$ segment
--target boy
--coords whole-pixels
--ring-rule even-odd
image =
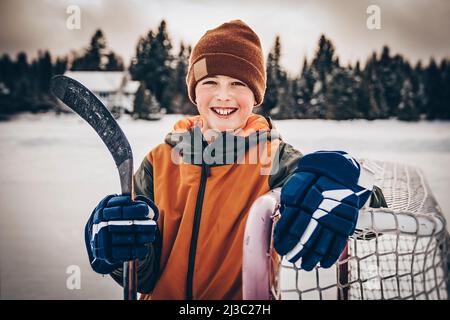
[[[318,263],[327,267],[336,261],[349,235],[353,233],[359,209],[365,204],[372,191],[370,176],[355,160],[343,152],[319,152],[304,156],[280,138],[269,119],[252,113],[253,108],[262,104],[266,85],[265,65],[259,38],[244,22],[235,20],[208,31],[195,46],[191,55],[187,79],[189,98],[198,107],[199,115],[178,121],[162,143],[150,151],[134,175],[133,184],[134,201],[129,197],[110,195],[103,199],[95,209],[85,228],[86,244],[91,265],[96,272],[110,275],[121,284],[123,261],[138,259],[138,291],[143,299],[242,299],[242,283],[241,279],[243,240],[246,218],[251,205],[257,198],[272,189],[283,186],[281,198],[281,217],[275,229],[275,249],[293,262],[300,260],[303,268],[310,270]]]

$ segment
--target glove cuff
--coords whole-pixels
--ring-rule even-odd
[[[360,166],[360,175],[358,179],[358,185],[366,189],[370,190],[374,189],[373,188],[375,177],[375,172],[374,168],[369,164],[371,163],[363,159],[359,159],[358,162]]]
[[[362,205],[362,209],[369,207],[371,200],[373,192],[374,185],[375,179],[375,169],[371,163],[371,162],[363,159],[359,159],[358,162],[360,166],[360,176],[358,180],[358,185],[368,190],[372,191],[366,202]]]
[[[112,272],[121,266],[121,264],[116,264],[112,265],[103,260],[99,260],[94,257],[92,245],[91,240],[92,242],[93,225],[94,225],[93,221],[95,213],[99,206],[104,206],[107,202],[113,195],[109,195],[102,200],[99,205],[95,208],[87,222],[85,226],[84,234],[85,238],[85,244],[88,255],[89,262],[92,268],[96,273],[103,274],[108,274]]]

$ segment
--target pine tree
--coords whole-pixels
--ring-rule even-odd
[[[176,65],[174,73],[174,77],[173,88],[174,95],[172,101],[172,111],[175,113],[188,114],[193,115],[198,113],[196,108],[190,101],[188,97],[187,87],[186,82],[187,70],[188,72],[189,59],[191,51],[191,47],[185,45],[182,41],[180,44],[180,50],[177,56],[176,61]]]
[[[124,71],[124,67],[123,60],[112,51],[111,51],[106,55],[107,61],[107,62],[104,69],[106,71]]]
[[[265,97],[263,103],[257,111],[260,114],[266,116],[277,116],[278,110],[274,108],[278,107],[279,95],[284,93],[279,91],[286,91],[287,85],[287,75],[285,71],[281,68],[280,62],[281,52],[281,48],[280,37],[276,36],[275,42],[274,46],[269,53],[266,65],[267,80]]]
[[[162,20],[158,29],[158,32],[152,45],[152,57],[154,61],[155,70],[154,75],[146,78],[148,87],[161,105],[161,107],[166,109],[168,114],[173,113],[171,109],[172,91],[170,85],[174,80],[174,68],[173,63],[174,59],[171,53],[172,46],[167,31],[166,21]]]
[[[105,61],[101,58],[104,56],[106,48],[106,39],[103,34],[102,30],[97,30],[93,37],[92,36],[90,47],[89,47],[85,58],[86,70],[90,70],[95,71],[104,69]]]
[[[68,67],[68,58],[64,56],[65,57],[57,57],[55,64],[53,66],[53,74],[55,75],[64,74],[66,71]]]
[[[71,71],[124,71],[123,59],[112,51],[107,49],[107,43],[106,38],[101,30],[97,29],[91,39],[90,44],[83,54],[81,55],[76,54],[72,61],[71,66]]]
[[[292,98],[292,85],[285,71],[281,70],[278,80],[278,84],[276,93],[277,99],[275,108],[271,109],[269,115],[275,119],[288,119],[293,117]]]
[[[425,90],[425,81],[424,72],[421,61],[419,61],[414,68],[411,73],[410,79],[411,81],[414,98],[414,104],[416,107],[420,116],[425,115],[426,111],[427,100],[427,96]]]
[[[415,104],[415,99],[413,91],[413,87],[411,82],[409,79],[405,79],[401,92],[401,97],[402,97],[401,101],[398,106],[398,110],[397,112],[399,120],[410,121],[417,121],[420,116],[419,111]]]
[[[38,58],[31,60],[26,77],[29,82],[28,89],[22,98],[25,100],[25,110],[33,112],[44,112],[55,108],[55,99],[50,93],[50,80],[53,75],[53,68],[51,54],[47,51],[43,52],[38,50]]]
[[[151,72],[151,59],[150,61],[151,55],[151,48],[155,37],[152,30],[150,30],[145,37],[140,37],[137,44],[136,49],[136,54],[133,58],[130,65],[130,73],[133,80],[143,81],[145,79],[147,72]]]
[[[305,103],[304,97],[303,93],[304,83],[302,76],[303,76],[303,72],[307,66],[307,62],[306,57],[303,62],[303,65],[299,75],[292,80],[292,96],[293,100],[294,118],[302,118],[303,116],[303,110]]]
[[[7,114],[12,114],[25,111],[37,112],[46,111],[53,109],[57,106],[54,96],[50,94],[50,78],[59,70],[63,73],[67,64],[67,58],[58,58],[54,66],[52,63],[52,58],[49,51],[38,51],[38,56],[29,63],[26,53],[20,52],[17,56],[16,60],[12,61],[8,55],[3,55],[0,59],[0,116]]]
[[[384,119],[389,117],[389,108],[386,101],[384,87],[382,82],[378,73],[378,65],[376,55],[374,52],[369,59],[363,72],[363,84],[362,84],[364,92],[363,95],[368,98],[368,103],[369,107],[367,112],[366,117],[371,120],[380,118]]]
[[[134,102],[133,117],[135,119],[155,120],[161,118],[161,109],[156,97],[152,94],[150,90],[146,88],[146,84],[142,82],[141,83],[136,93]]]
[[[266,67],[267,80],[266,81],[266,88],[265,95],[263,103],[257,110],[258,113],[264,116],[269,116],[272,109],[274,109],[277,103],[277,82],[275,74],[273,70],[274,60],[275,60],[271,51],[268,56]]]
[[[445,113],[445,109],[443,95],[444,86],[441,78],[441,74],[439,69],[434,59],[432,58],[425,72],[425,90],[427,97],[427,104],[426,106],[427,118],[431,120],[438,119],[443,117]]]
[[[318,47],[314,58],[312,62],[312,67],[317,71],[318,75],[318,80],[322,82],[322,87],[325,93],[326,92],[328,83],[327,79],[331,74],[334,68],[338,66],[339,62],[337,57],[335,57],[335,50],[334,46],[331,41],[322,34],[319,40]]]
[[[28,75],[29,75],[31,71],[31,67],[28,63],[27,55],[23,52],[19,52],[16,59],[13,70],[14,74],[14,82],[13,97],[15,101],[15,106],[14,108],[16,112],[30,110],[31,99],[29,97],[31,92],[34,92],[33,87],[32,81]]]
[[[14,86],[14,80],[13,82],[14,74],[14,64],[9,55],[8,54],[4,54],[0,59],[0,82],[4,83],[5,87],[7,87],[10,93]]]
[[[177,91],[181,92],[184,90],[186,91],[183,91],[187,94],[186,78],[188,69],[189,62],[189,58],[191,53],[191,48],[190,46],[186,46],[182,41],[180,44],[180,49],[178,55],[177,55],[175,72],[176,76],[176,86]]]
[[[84,62],[84,57],[76,53],[73,53],[70,65],[70,70],[73,71],[83,71],[85,67]]]
[[[50,80],[53,74],[53,67],[50,53],[47,51],[43,52],[45,53],[40,52],[39,55],[37,64],[38,70],[38,75],[39,91],[46,94],[50,94]]]
[[[343,68],[335,67],[331,75],[330,84],[326,93],[326,101],[327,105],[325,118],[330,119],[345,120],[354,118],[358,116],[357,111],[357,100],[354,92],[356,85],[356,83],[352,75],[352,70]]]
[[[301,118],[306,118],[310,117],[311,104],[310,105],[313,94],[313,90],[315,82],[315,79],[312,68],[308,64],[306,57],[303,62],[303,66],[300,74],[295,81],[294,101],[295,99],[294,107],[296,111],[296,117]]]
[[[377,66],[377,73],[383,86],[384,90],[385,99],[389,109],[387,113],[391,116],[396,116],[397,108],[401,100],[401,95],[400,93],[405,79],[404,70],[406,66],[403,57],[397,54],[391,58],[389,46],[384,46],[379,60]]]
[[[147,87],[156,98],[162,107],[169,113],[173,113],[172,108],[172,102],[173,94],[172,85],[174,81],[174,59],[171,53],[172,46],[168,35],[166,23],[163,19],[160,24],[156,36],[152,31],[148,32],[146,37],[139,39],[136,50],[136,56],[133,60],[130,71],[134,80],[144,81]]]
[[[285,77],[281,86],[278,91],[278,99],[276,108],[272,109],[271,116],[275,119],[292,119],[297,118],[297,112],[296,103],[294,97],[294,93],[296,84],[295,81]]]
[[[315,55],[311,65],[312,76],[315,80],[312,93],[312,97],[310,101],[310,108],[308,110],[310,117],[325,118],[327,114],[333,113],[326,109],[330,107],[326,100],[328,87],[332,78],[332,73],[335,68],[339,67],[339,62],[335,55],[335,51],[334,46],[331,41],[327,39],[324,35],[321,35]]]
[[[81,71],[100,71],[104,69],[104,61],[102,61],[102,57],[105,53],[106,47],[106,40],[102,32],[99,28],[94,34],[91,39],[89,47],[87,49],[85,54],[77,59],[74,63],[72,70]]]
[[[353,71],[353,76],[355,83],[355,118],[366,118],[369,113],[370,106],[369,97],[369,92],[368,88],[369,80],[365,79],[363,71],[361,69],[359,61],[358,60]]]
[[[441,80],[443,84],[442,101],[442,107],[443,105],[441,119],[446,119],[446,120],[450,119],[450,61],[446,60],[445,58],[442,62],[441,67]]]
[[[397,94],[394,89],[395,85],[395,76],[392,71],[393,71],[393,66],[392,59],[390,55],[390,50],[388,46],[383,46],[381,55],[379,60],[375,62],[374,67],[375,67],[376,77],[380,79],[380,80],[383,85],[384,97],[389,108],[388,113],[390,115],[394,114],[394,112],[398,104],[396,102],[396,96]]]
[[[0,120],[6,120],[9,115],[15,112],[15,107],[13,95],[14,85],[14,64],[9,55],[5,53],[0,59]]]

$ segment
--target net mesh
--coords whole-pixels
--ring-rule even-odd
[[[439,207],[431,192],[422,172],[418,168],[396,163],[362,160],[369,164],[376,176],[375,182],[382,190],[389,208],[366,208],[361,210],[356,232],[349,240],[346,248],[339,259],[331,268],[325,269],[318,266],[310,272],[305,271],[297,264],[292,264],[283,258],[271,260],[270,292],[273,298],[278,299],[411,299],[447,299],[449,239],[445,226],[445,220]],[[272,246],[270,255],[274,256],[274,251]]]

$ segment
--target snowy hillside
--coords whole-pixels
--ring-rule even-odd
[[[122,299],[122,289],[108,277],[99,276],[90,269],[84,246],[84,225],[92,210],[101,198],[107,194],[120,192],[119,180],[113,160],[94,131],[82,120],[72,115],[55,116],[51,115],[24,115],[13,121],[0,123],[0,202],[1,206],[0,243],[0,299]],[[284,140],[304,153],[322,149],[347,150],[352,156],[407,163],[422,168],[434,193],[446,216],[450,221],[450,199],[447,194],[450,187],[450,122],[430,122],[406,123],[393,120],[365,121],[283,120],[275,123]],[[154,122],[136,121],[125,117],[119,121],[133,148],[136,168],[148,151],[163,141],[165,135],[180,116],[166,116],[163,120]],[[66,288],[67,268],[72,265],[81,267],[81,289],[70,290]]]

